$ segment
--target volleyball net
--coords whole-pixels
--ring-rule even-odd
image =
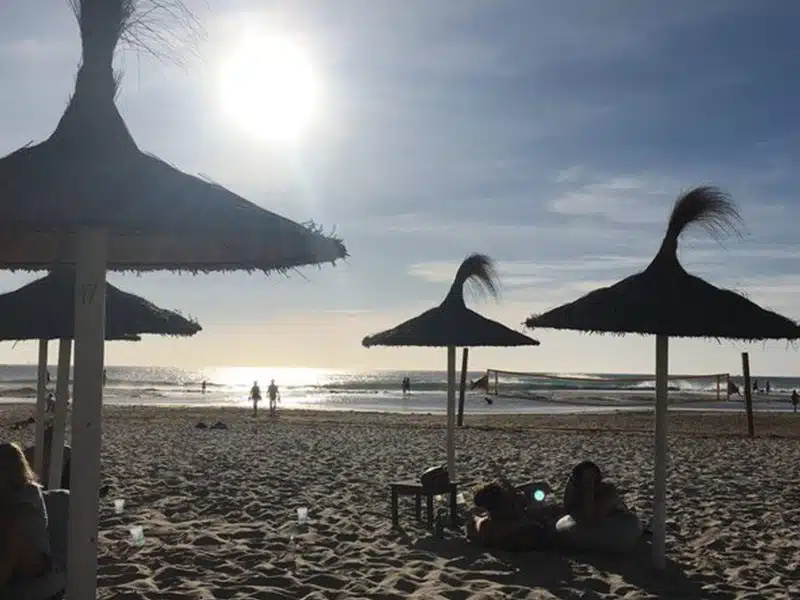
[[[655,375],[601,375],[523,372],[494,369],[487,369],[486,374],[472,383],[473,389],[482,389],[486,394],[501,397],[535,398],[545,393],[579,391],[587,392],[626,393],[655,391]],[[668,391],[714,398],[727,401],[734,390],[731,384],[729,373],[714,373],[710,374],[672,375],[668,377]]]

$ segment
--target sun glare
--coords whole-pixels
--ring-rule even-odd
[[[305,132],[313,118],[318,103],[318,88],[314,70],[301,48],[285,39],[274,37],[262,37],[250,35],[243,39],[228,58],[222,70],[221,89],[224,109],[247,131],[261,137],[282,141],[295,141]]]

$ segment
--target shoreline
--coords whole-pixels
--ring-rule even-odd
[[[534,415],[603,414],[620,411],[653,412],[653,394],[646,393],[590,394],[574,391],[569,391],[536,398],[503,397],[491,397],[491,405],[486,401],[484,395],[468,394],[465,399],[464,413],[471,416],[512,415]],[[445,395],[421,392],[406,397],[382,396],[370,394],[297,395],[284,397],[278,406],[285,411],[301,410],[323,412],[359,412],[410,415],[419,414],[446,415]],[[156,408],[210,409],[225,408],[251,409],[252,403],[245,398],[236,396],[200,395],[133,395],[115,390],[104,397],[104,407],[121,407],[148,406]],[[711,394],[675,393],[670,396],[668,412],[715,412],[744,415],[744,401],[717,401]],[[793,414],[790,401],[776,398],[756,398],[752,404],[755,414]],[[4,396],[0,395],[0,406],[35,404],[35,397]],[[260,409],[265,410],[267,403],[263,400]]]
[[[378,411],[344,410],[279,409],[276,417],[270,417],[267,410],[260,410],[257,419],[252,417],[252,408],[241,406],[158,406],[149,405],[107,405],[103,407],[104,421],[134,422],[162,418],[170,420],[180,419],[191,425],[201,421],[209,425],[217,421],[233,424],[255,425],[280,423],[309,426],[330,424],[348,426],[383,426],[391,428],[405,428],[446,429],[446,422],[442,413],[402,413]],[[475,414],[464,413],[464,426],[457,430],[511,431],[586,432],[622,432],[652,435],[654,427],[653,409],[625,410],[610,408],[603,412],[578,412],[561,414],[517,413]],[[677,410],[669,412],[669,435],[747,438],[747,422],[744,412],[706,411],[700,410]],[[756,437],[776,437],[800,440],[800,414],[763,411],[754,411],[754,424]],[[33,415],[32,403],[0,403],[0,428]]]

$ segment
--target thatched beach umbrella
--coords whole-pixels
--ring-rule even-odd
[[[478,285],[478,289],[493,295],[497,295],[497,277],[491,259],[487,256],[473,253],[462,262],[447,295],[441,304],[391,329],[364,338],[362,343],[365,347],[378,346],[411,346],[448,347],[447,434],[447,455],[448,469],[451,481],[455,481],[455,375],[456,347],[492,346],[496,347],[531,346],[539,345],[538,341],[494,321],[490,320],[467,308],[464,301],[464,284],[471,280]]]
[[[70,268],[56,270],[16,290],[0,295],[0,340],[27,340],[72,339],[74,335],[75,293],[75,271]],[[106,288],[105,340],[126,340],[132,335],[147,334],[190,336],[199,332],[202,328],[197,322],[189,319],[174,311],[163,309],[141,297],[121,290],[107,283]]]
[[[695,188],[679,198],[675,204],[659,252],[646,269],[609,287],[596,290],[572,302],[526,320],[525,326],[598,332],[656,334],[655,485],[653,555],[656,566],[663,569],[665,565],[667,380],[668,376],[668,337],[698,337],[755,340],[800,338],[800,328],[794,321],[760,307],[742,296],[730,291],[720,289],[686,272],[676,257],[679,236],[689,225],[700,224],[713,234],[735,227],[741,219],[734,205],[726,194],[714,187],[704,186]]]
[[[221,187],[181,172],[158,159],[139,150],[115,106],[117,79],[111,65],[120,36],[144,22],[152,24],[151,12],[178,2],[169,0],[91,0],[70,0],[78,16],[82,46],[82,62],[77,75],[74,94],[53,134],[45,142],[20,149],[0,160],[0,268],[38,270],[60,263],[76,264],[74,395],[80,399],[74,406],[73,454],[81,469],[74,474],[70,507],[69,598],[93,598],[96,592],[98,495],[100,471],[102,383],[106,270],[182,270],[197,272],[241,270],[284,271],[296,266],[333,262],[346,256],[346,249],[339,239],[325,236],[313,225],[303,226],[266,210]]]
[[[35,469],[41,476],[44,459],[42,452],[43,445],[47,363],[47,340],[60,339],[57,378],[57,401],[49,475],[50,487],[60,480],[61,453],[56,451],[63,446],[72,340],[74,333],[75,271],[68,266],[56,269],[46,276],[11,292],[0,295],[0,341],[40,340],[37,385],[35,460]],[[106,286],[106,315],[105,340],[139,341],[141,334],[192,336],[201,330],[200,324],[172,311],[162,309],[141,297],[122,291],[111,285]]]

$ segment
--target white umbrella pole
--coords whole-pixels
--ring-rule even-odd
[[[67,407],[69,396],[69,377],[71,357],[71,339],[60,339],[59,344],[59,352],[56,391],[56,406],[53,427],[48,485],[49,490],[61,488],[61,479],[62,475]]]
[[[653,534],[652,547],[654,566],[659,569],[664,569],[666,565],[665,548],[666,526],[666,486],[667,464],[667,416],[668,394],[668,336],[658,335],[656,339],[656,393],[655,416],[655,478],[653,512]]]
[[[68,576],[67,597],[75,600],[95,598],[97,581],[97,542],[103,395],[102,376],[104,361],[104,332],[105,320],[107,240],[105,232],[85,230],[77,235],[76,264],[74,341],[75,345],[72,424],[72,445],[71,498],[69,511]]]
[[[40,478],[43,476],[44,438],[44,422],[46,406],[47,382],[48,340],[39,340],[38,366],[37,375],[37,399],[35,411],[35,424],[34,471],[38,474]]]
[[[455,370],[456,360],[456,350],[455,346],[448,346],[448,370],[447,375],[448,379],[447,390],[447,454],[448,472],[451,483],[456,481],[455,458],[455,428],[456,424],[455,403],[455,386],[456,374]]]

